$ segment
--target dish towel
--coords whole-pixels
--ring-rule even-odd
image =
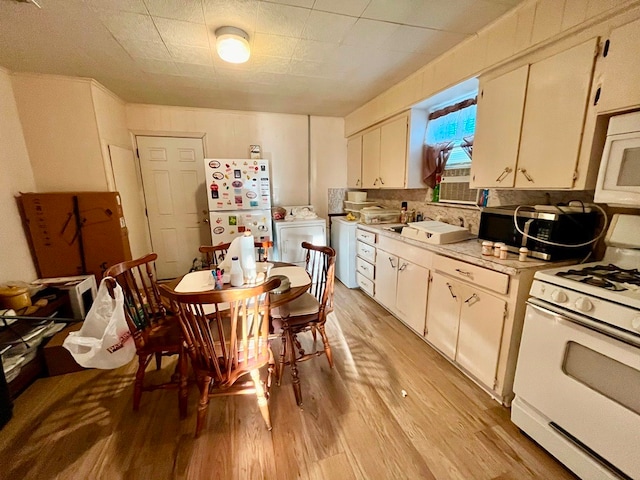
[[[219,265],[218,267],[222,269],[226,272],[231,272],[231,265],[232,257],[237,256],[240,260],[241,254],[241,236],[234,238],[230,245],[230,246],[224,259]]]

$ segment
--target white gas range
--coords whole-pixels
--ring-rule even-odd
[[[528,302],[514,385],[515,397],[512,406],[511,420],[563,463],[582,478],[640,478],[640,329],[640,216],[614,215],[606,237],[607,250],[603,261],[539,271],[535,274]]]

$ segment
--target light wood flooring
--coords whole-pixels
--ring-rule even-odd
[[[501,406],[387,312],[361,292],[349,290],[336,281],[335,313],[327,327],[337,366],[330,371],[324,355],[299,366],[305,403],[302,410],[296,406],[287,368],[281,388],[274,385],[270,402],[273,430],[267,431],[253,396],[212,398],[207,424],[200,438],[194,439],[197,390],[194,384],[190,388],[188,419],[179,421],[176,390],[144,392],[140,412],[132,412],[132,387],[135,364],[111,371],[92,370],[39,380],[16,400],[13,419],[0,433],[0,479],[173,479],[260,479],[570,479],[575,477],[509,422],[509,410]],[[165,369],[147,374],[169,374],[174,366],[167,361]]]

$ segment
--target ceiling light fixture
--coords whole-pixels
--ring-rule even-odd
[[[250,55],[249,36],[245,31],[235,27],[225,26],[219,28],[215,31],[216,39],[216,50],[221,59],[230,63],[244,63],[249,59]]]

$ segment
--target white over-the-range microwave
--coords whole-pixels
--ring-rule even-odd
[[[640,208],[640,111],[621,115],[617,115],[610,118],[602,159],[599,170],[594,198],[595,202],[624,206],[636,207]]]

